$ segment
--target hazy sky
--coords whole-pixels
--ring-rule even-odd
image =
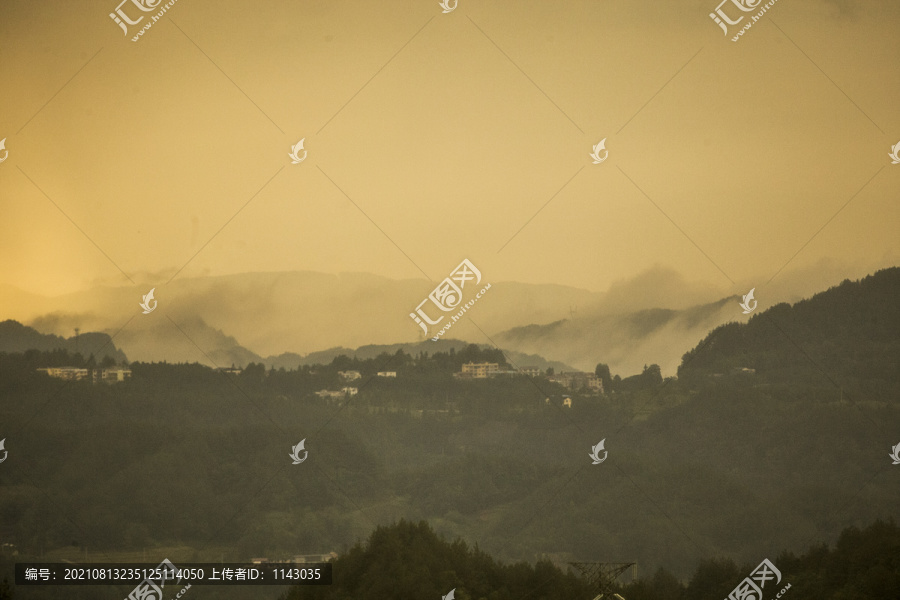
[[[131,285],[113,262],[139,285],[163,283],[200,251],[178,277],[276,270],[361,271],[397,278],[442,278],[465,257],[473,261],[489,280],[564,284],[599,291],[656,263],[738,294],[746,282],[765,283],[825,225],[790,265],[808,268],[824,258],[876,267],[900,263],[900,167],[887,155],[900,138],[900,3],[888,1],[780,0],[735,44],[708,16],[717,0],[544,2],[460,0],[455,11],[443,15],[437,0],[373,2],[304,1],[271,3],[180,0],[134,44],[108,16],[118,1],[6,1],[0,4],[0,134],[10,155],[0,166],[0,280],[43,295],[70,292],[97,283]],[[609,158],[596,166],[589,157],[591,147],[605,137]],[[306,161],[293,166],[287,152],[305,137]],[[141,13],[129,2],[122,8],[134,18]]]

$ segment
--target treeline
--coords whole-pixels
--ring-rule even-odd
[[[650,390],[659,386],[663,381],[660,368],[658,364],[644,365],[642,373],[627,377],[623,379],[618,374],[611,376],[609,366],[603,363],[599,363],[595,369],[595,373],[602,382],[604,391],[608,393],[633,392],[644,390]]]
[[[333,562],[333,584],[329,586],[298,586],[283,596],[281,600],[342,600],[354,598],[380,598],[394,600],[420,600],[424,598],[439,599],[455,589],[454,600],[502,600],[523,598],[549,600],[567,600],[591,597],[591,585],[572,574],[563,572],[549,562],[540,562],[534,566],[524,563],[505,565],[498,563],[488,554],[459,540],[451,543],[440,538],[424,520],[416,524],[401,519],[396,525],[377,527],[365,544],[357,543]]]
[[[449,352],[421,353],[414,357],[400,350],[393,354],[384,352],[374,358],[362,359],[341,355],[334,358],[329,365],[299,365],[297,369],[286,370],[281,367],[278,372],[337,375],[339,371],[357,370],[363,376],[372,376],[381,371],[401,371],[409,373],[458,373],[464,363],[498,363],[501,369],[511,369],[501,349],[483,348],[471,343],[459,351],[451,347]],[[87,355],[61,348],[47,350],[29,349],[22,352],[0,351],[0,358],[6,368],[15,371],[33,370],[37,368],[68,366],[82,368],[97,366],[128,365],[126,360],[117,360],[105,354],[98,362],[92,352]],[[250,377],[267,372],[263,364],[251,362],[243,371]],[[164,363],[133,363],[138,364],[169,364]]]
[[[374,358],[362,359],[339,355],[328,364],[300,365],[295,369],[268,369],[261,363],[250,363],[238,373],[225,374],[219,370],[195,363],[191,364],[118,362],[106,355],[98,363],[92,354],[88,356],[60,349],[46,351],[30,350],[23,353],[0,352],[0,390],[4,384],[32,382],[48,376],[37,373],[37,369],[48,367],[71,367],[93,369],[126,365],[132,370],[134,385],[145,385],[152,390],[175,385],[206,392],[212,387],[234,387],[250,395],[260,398],[282,395],[298,398],[309,398],[318,390],[339,390],[345,387],[365,388],[367,401],[377,405],[389,404],[401,407],[445,408],[447,400],[475,401],[471,408],[484,408],[480,400],[486,397],[493,399],[492,407],[518,410],[548,397],[569,396],[571,391],[549,380],[554,373],[552,368],[530,380],[523,377],[480,380],[476,389],[471,382],[454,378],[466,363],[498,363],[500,370],[512,370],[502,351],[470,344],[458,352],[452,347],[449,352],[423,353],[413,356],[399,349],[393,354],[383,353]],[[602,381],[604,393],[625,394],[655,390],[663,381],[659,365],[645,365],[641,373],[623,378],[618,374],[611,376],[608,365],[597,364],[595,372]],[[349,371],[357,371],[361,378],[352,380],[340,375]],[[395,371],[398,378],[376,377],[381,371]]]
[[[42,350],[31,349],[24,352],[0,352],[0,368],[4,369],[10,376],[19,378],[40,368],[52,367],[101,368],[113,367],[118,364],[114,358],[106,354],[98,362],[92,353],[86,356],[79,352],[70,352],[64,349]]]
[[[400,350],[393,354],[383,353],[375,358],[359,359],[340,355],[326,365],[300,365],[295,369],[266,369],[262,363],[251,363],[238,373],[228,373],[198,364],[145,363],[135,362],[127,365],[132,371],[131,379],[120,385],[127,395],[144,392],[155,393],[170,390],[206,395],[213,393],[228,396],[236,392],[257,402],[281,397],[317,405],[325,403],[315,393],[321,390],[337,391],[347,387],[357,388],[361,396],[353,401],[355,405],[388,406],[405,410],[416,409],[444,410],[452,400],[454,408],[492,414],[512,410],[536,409],[546,397],[557,397],[567,393],[566,389],[541,375],[536,382],[525,377],[501,378],[473,381],[454,378],[465,363],[497,363],[502,371],[512,369],[501,351],[472,344],[458,351],[427,353],[412,356]],[[105,357],[98,365],[94,359],[62,350],[43,351],[31,350],[24,353],[0,353],[0,389],[21,389],[22,385],[47,388],[59,383],[38,372],[38,368],[68,366],[91,369],[116,365],[111,358]],[[69,384],[74,389],[92,385],[88,380]],[[396,371],[397,377],[377,377],[380,371]],[[350,379],[340,374],[356,370],[361,378]]]
[[[811,547],[807,552],[798,556],[791,552],[781,552],[773,562],[782,574],[781,583],[769,582],[764,591],[764,598],[771,598],[790,583],[788,597],[800,600],[895,600],[900,597],[900,530],[893,520],[886,522],[880,520],[861,530],[855,527],[844,529],[834,547],[822,544]],[[756,565],[747,564],[740,566],[730,559],[711,559],[702,562],[686,584],[681,582],[672,574],[661,568],[650,578],[634,582],[620,588],[620,593],[628,600],[720,600],[727,597],[736,586]]]
[[[395,525],[377,528],[365,543],[358,543],[333,562],[333,586],[297,586],[280,600],[343,600],[353,598],[389,598],[393,600],[419,600],[423,598],[440,598],[454,588],[456,600],[563,600],[592,597],[599,592],[587,581],[549,562],[501,564],[476,547],[470,548],[460,540],[450,543],[438,537],[425,521],[416,524],[402,520]],[[784,551],[773,562],[782,574],[781,582],[769,581],[764,590],[765,598],[772,598],[787,586],[789,597],[798,600],[895,600],[900,597],[900,529],[892,522],[877,521],[865,529],[849,528],[844,530],[833,548],[821,543],[800,556]],[[649,577],[614,586],[614,591],[628,600],[723,600],[759,563],[740,565],[729,559],[715,558],[702,561],[686,583],[662,567]]]

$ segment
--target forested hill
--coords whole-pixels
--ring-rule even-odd
[[[108,334],[96,332],[87,332],[75,337],[65,338],[51,334],[43,334],[14,320],[0,321],[0,352],[16,353],[31,350],[46,351],[62,350],[72,354],[80,354],[86,358],[93,354],[95,359],[99,363],[103,358],[108,357],[120,364],[127,361],[126,355],[115,346]],[[47,366],[66,366],[63,364]]]
[[[372,532],[366,544],[358,543],[334,562],[332,586],[301,586],[283,596],[282,600],[314,600],[356,598],[403,600],[417,600],[425,598],[441,598],[454,589],[455,600],[540,598],[544,600],[562,600],[591,597],[591,586],[573,575],[564,573],[548,562],[538,563],[535,568],[525,563],[502,565],[476,547],[471,548],[461,540],[450,543],[439,537],[425,521],[414,523],[402,520],[394,525],[379,527]]]
[[[900,310],[896,307],[900,293],[900,268],[894,266],[854,282],[846,280],[839,285],[793,305],[779,304],[751,317],[747,324],[731,323],[714,330],[692,350],[685,355],[678,371],[679,379],[691,383],[714,374],[727,374],[741,367],[756,369],[756,379],[770,383],[792,382],[821,383],[838,382],[847,389],[884,396],[895,395],[900,389]]]

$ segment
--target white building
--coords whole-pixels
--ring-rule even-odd
[[[106,368],[108,369],[94,370],[94,382],[101,381],[108,383],[121,382],[131,378],[132,374],[131,370],[126,368]]]
[[[476,363],[470,362],[462,365],[462,370],[458,375],[465,378],[488,378],[497,375],[500,371],[498,363]]]
[[[315,392],[316,395],[322,398],[340,398],[348,396],[355,396],[358,392],[358,388],[354,387],[343,387],[340,391],[322,390]]]
[[[603,394],[603,388],[602,381],[595,373],[585,372],[562,372],[549,378],[549,380],[558,383],[567,389],[573,391],[577,391],[586,388],[593,392]]]
[[[49,368],[40,368],[36,371],[43,371],[51,377],[67,380],[80,380],[88,378],[90,372],[85,368],[63,367],[51,367]]]
[[[396,379],[397,375],[396,371],[382,371],[377,373],[378,378],[379,377],[392,377]]]

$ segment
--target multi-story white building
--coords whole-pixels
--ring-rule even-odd
[[[95,369],[93,372],[94,382],[102,381],[108,383],[120,382],[131,378],[132,374],[131,370],[126,368],[108,368],[106,369]]]
[[[588,372],[562,372],[549,378],[550,380],[560,384],[568,390],[577,391],[583,388],[586,388],[594,392],[603,394],[603,388],[602,381],[596,374]]]
[[[131,370],[127,368],[97,368],[93,369],[69,367],[49,367],[47,368],[40,368],[36,371],[41,371],[46,373],[50,376],[56,378],[76,381],[91,378],[92,382],[96,383],[101,381],[108,383],[123,381],[130,378],[132,374]]]
[[[531,377],[537,377],[543,375],[543,373],[541,369],[535,366],[527,366],[519,369],[518,373]]]
[[[85,368],[65,367],[50,367],[48,368],[40,368],[36,371],[42,371],[48,374],[49,376],[66,380],[80,380],[88,378],[89,374],[89,370]]]
[[[461,377],[482,378],[492,377],[498,374],[500,371],[498,363],[476,363],[470,362],[462,365]]]

